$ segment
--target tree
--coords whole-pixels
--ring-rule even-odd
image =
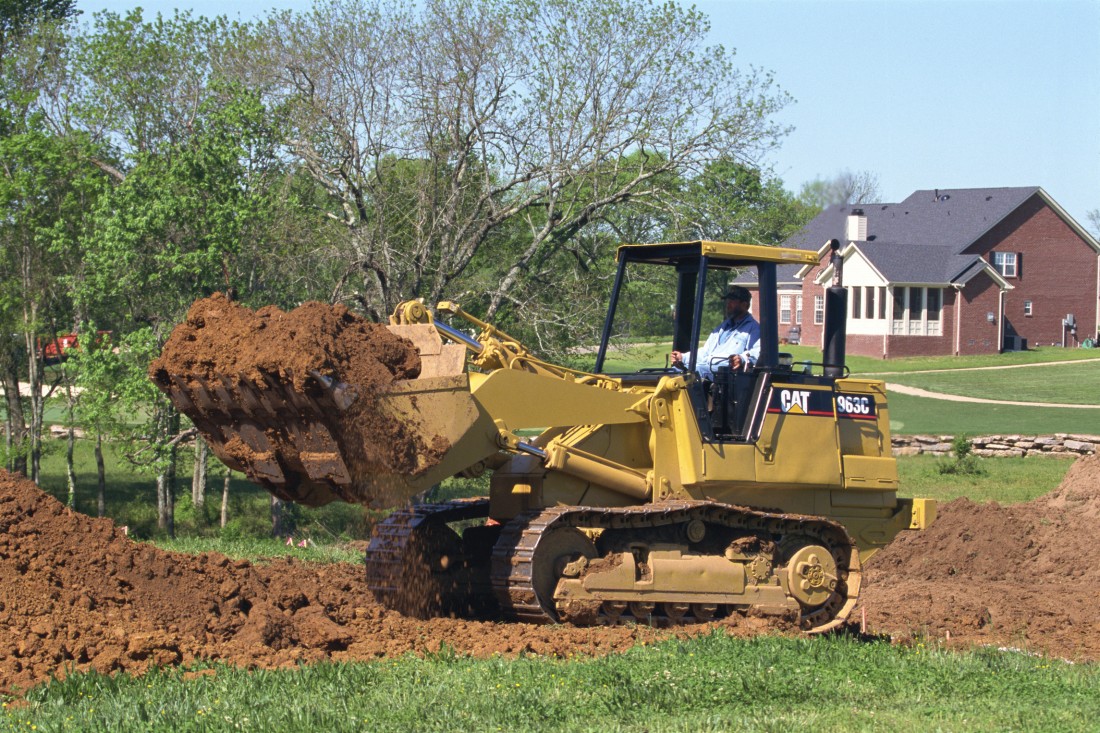
[[[38,482],[45,403],[43,362],[39,344],[56,333],[58,324],[71,312],[66,276],[80,267],[79,244],[91,226],[91,212],[103,189],[103,175],[79,164],[79,151],[87,142],[77,138],[63,138],[46,133],[34,117],[22,124],[19,132],[0,137],[0,209],[7,213],[0,221],[0,266],[9,296],[0,302],[9,315],[1,320],[13,321],[26,359],[30,406],[30,426],[13,426],[16,432],[27,436],[28,476]],[[69,321],[63,330],[72,328]]]
[[[85,159],[115,182],[96,208],[96,232],[86,240],[84,275],[78,291],[87,311],[117,333],[126,358],[122,364],[124,392],[144,401],[145,425],[129,434],[128,456],[156,476],[159,527],[172,535],[178,448],[183,437],[193,434],[169,401],[151,386],[143,370],[195,299],[219,289],[244,295],[257,286],[263,263],[266,239],[286,175],[278,151],[274,118],[252,92],[219,74],[217,62],[235,40],[234,29],[221,20],[192,19],[187,13],[145,22],[138,10],[125,15],[99,14],[95,34],[82,38],[73,73],[83,80],[72,121],[114,147],[108,156]]]
[[[802,203],[819,211],[832,205],[845,205],[875,203],[881,196],[877,174],[865,171],[855,173],[845,170],[830,179],[818,179],[804,183],[797,197]]]
[[[686,183],[684,199],[677,207],[680,223],[672,239],[710,239],[754,244],[779,245],[795,233],[816,214],[816,210],[790,194],[779,179],[767,177],[761,170],[732,160],[719,160],[707,165],[703,172]]]
[[[1100,237],[1100,209],[1093,209],[1087,213],[1088,220],[1093,232],[1094,236]]]
[[[655,181],[667,174],[694,170],[719,157],[749,160],[773,146],[783,131],[770,117],[788,101],[765,72],[737,70],[725,49],[702,46],[708,26],[698,11],[634,0],[596,3],[585,0],[431,0],[418,11],[382,1],[331,0],[302,15],[284,11],[259,28],[258,66],[253,71],[272,107],[284,108],[292,125],[290,149],[330,197],[326,213],[346,229],[345,281],[355,281],[355,296],[372,317],[381,318],[397,301],[418,295],[434,301],[460,287],[479,251],[506,234],[512,245],[507,267],[482,295],[477,309],[493,319],[515,307],[517,292],[540,285],[536,274],[615,206],[656,197]]]
[[[77,10],[75,0],[0,0],[0,59],[5,57],[13,44],[18,43],[20,37],[32,30],[41,22],[62,21],[79,15],[81,11]]]

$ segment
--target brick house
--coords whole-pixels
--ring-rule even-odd
[[[1096,338],[1100,314],[1100,244],[1039,187],[917,191],[898,204],[868,204],[828,207],[784,246],[818,250],[823,263],[813,267],[786,267],[780,274],[780,336],[799,324],[802,344],[821,345],[824,291],[832,282],[827,241],[838,238],[844,262],[843,283],[848,290],[848,353],[881,357],[991,353],[1040,345],[1076,346],[1085,338]]]

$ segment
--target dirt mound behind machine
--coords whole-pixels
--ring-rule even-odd
[[[397,308],[388,328],[365,322],[343,309],[311,304],[288,313],[266,308],[254,313],[219,297],[197,302],[150,373],[201,432],[221,459],[284,499],[316,504],[338,500],[399,506],[447,476],[492,471],[489,498],[400,508],[377,529],[367,554],[367,583],[385,604],[415,615],[475,613],[537,622],[678,624],[752,611],[789,616],[810,632],[834,628],[848,617],[860,593],[862,562],[904,530],[924,528],[935,517],[934,501],[899,499],[883,383],[849,378],[843,365],[843,288],[830,288],[824,363],[795,365],[778,350],[777,265],[817,263],[814,252],[700,241],[620,247],[617,278],[594,370],[589,374],[539,360],[515,339],[445,301],[433,311],[411,300]],[[713,382],[664,364],[616,363],[618,339],[637,334],[639,313],[653,311],[654,292],[675,299],[672,350],[689,351],[716,322],[713,309],[732,274],[755,270],[761,354],[752,370],[716,369]],[[454,317],[480,330],[476,339],[436,319]]]

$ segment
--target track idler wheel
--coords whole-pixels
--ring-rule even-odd
[[[598,554],[595,545],[582,531],[568,526],[549,530],[540,538],[532,560],[532,585],[539,603],[545,612],[554,617],[558,616],[554,596],[558,582],[566,573],[577,574],[583,571],[584,561],[596,558]],[[572,609],[571,615],[588,615],[589,610]]]
[[[787,564],[790,594],[805,608],[815,608],[825,603],[838,588],[838,571],[836,562],[829,551],[820,545],[808,545],[797,550]]]

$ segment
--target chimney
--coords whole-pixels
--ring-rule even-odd
[[[847,218],[845,239],[848,241],[867,241],[867,218],[862,209],[853,209]]]

